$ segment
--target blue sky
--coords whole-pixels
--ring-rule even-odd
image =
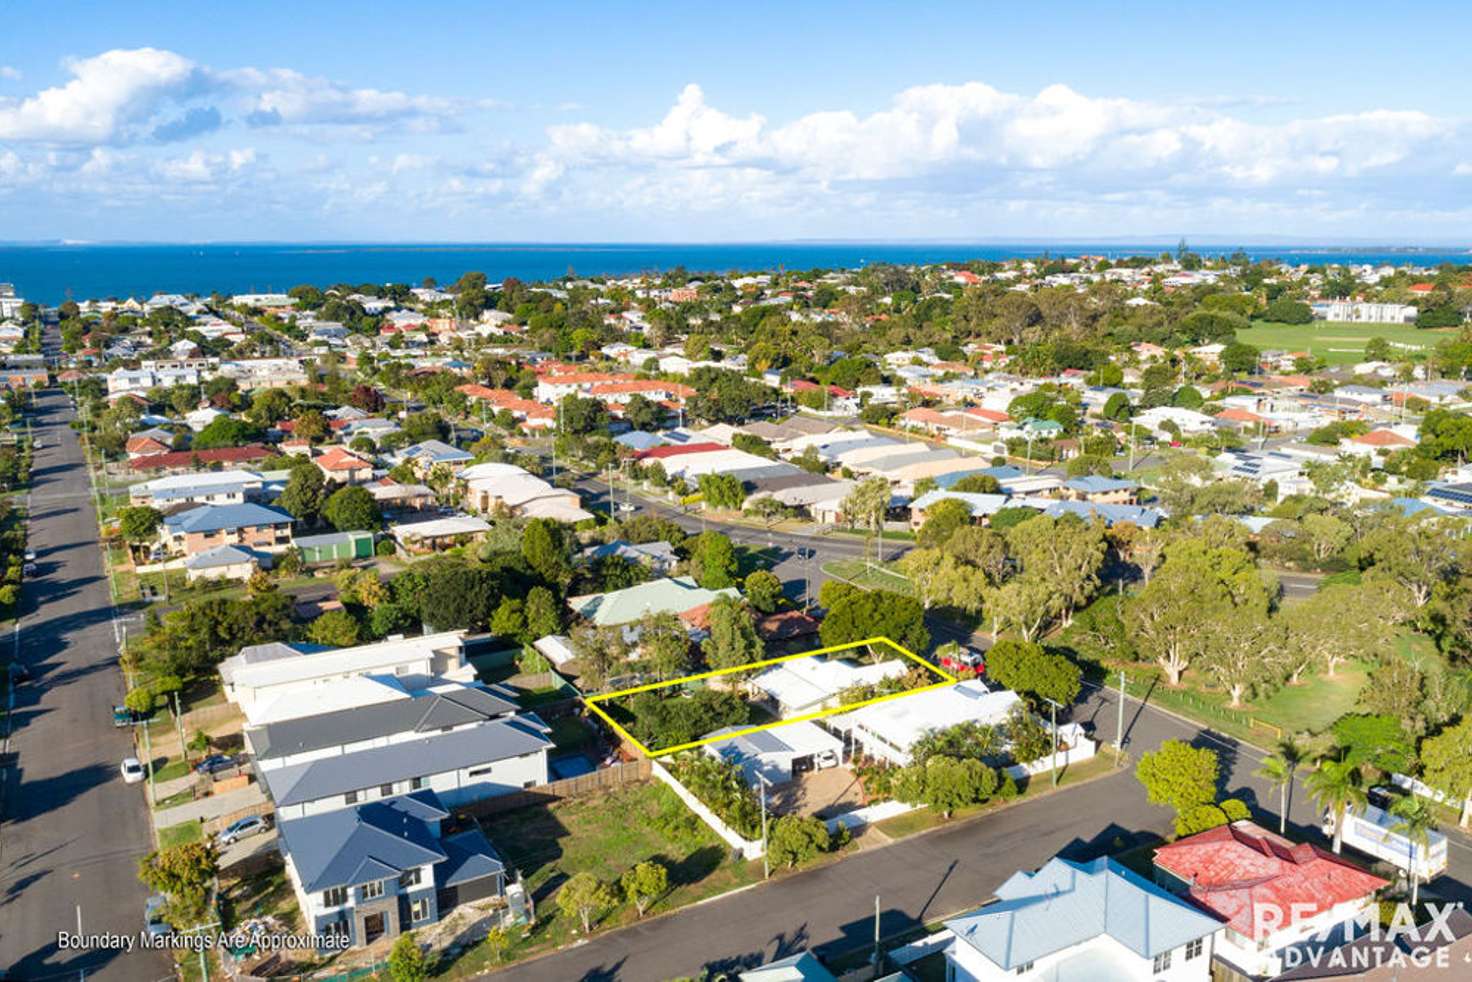
[[[1384,6],[1234,3],[1184,12],[1179,4],[559,3],[401,3],[73,4],[9,3],[0,55],[0,239],[187,240],[721,241],[802,238],[1114,238],[1167,235],[1466,243],[1472,224],[1472,122],[1464,99],[1472,73],[1468,60],[1428,54],[1424,33],[1395,29]],[[1462,22],[1455,6],[1428,4],[1416,11],[1420,27]]]

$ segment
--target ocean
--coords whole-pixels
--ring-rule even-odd
[[[12,283],[21,297],[51,305],[68,299],[145,298],[157,292],[206,294],[282,291],[299,284],[406,282],[417,286],[426,276],[448,284],[467,271],[483,271],[492,283],[511,276],[526,281],[548,280],[572,272],[582,276],[617,275],[666,270],[682,264],[687,270],[715,272],[854,267],[880,262],[908,264],[1079,254],[1152,255],[1175,248],[1161,243],[988,243],[775,242],[731,244],[389,244],[22,245],[0,246],[0,282]],[[1472,264],[1472,249],[1447,247],[1425,249],[1316,246],[1242,246],[1251,257],[1302,263]],[[1201,246],[1202,254],[1230,254],[1236,246]]]

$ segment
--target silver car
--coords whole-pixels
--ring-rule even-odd
[[[270,827],[269,821],[261,816],[250,816],[238,820],[216,835],[216,844],[222,848],[233,844],[243,839],[266,833]]]

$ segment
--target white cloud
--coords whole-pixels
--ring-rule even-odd
[[[16,104],[0,107],[0,139],[37,140],[64,143],[110,143],[123,137],[127,126],[149,116],[164,100],[183,94],[200,81],[195,63],[172,52],[149,48],[130,50],[112,50],[92,58],[68,61],[65,65],[74,78],[64,85],[48,88]]]
[[[1458,162],[1453,169],[1454,176],[1472,176],[1472,161]]]
[[[370,88],[353,88],[324,78],[309,76],[287,69],[243,69],[222,75],[240,88],[254,93],[246,119],[254,125],[310,125],[373,124],[449,117],[457,107],[449,100]]]
[[[0,65],[0,79],[7,80],[18,80],[22,78],[23,74],[21,70],[12,66],[6,65]]]
[[[197,148],[185,157],[164,159],[158,162],[155,169],[159,176],[167,180],[184,184],[201,184],[212,183],[245,170],[256,162],[257,154],[253,148],[239,148],[223,153],[210,153]]]

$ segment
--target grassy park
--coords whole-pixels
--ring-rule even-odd
[[[1316,321],[1307,324],[1289,324],[1273,322],[1254,322],[1250,329],[1238,332],[1237,339],[1265,350],[1308,351],[1332,364],[1351,364],[1362,361],[1365,344],[1372,338],[1380,337],[1394,345],[1404,346],[1401,350],[1408,354],[1427,353],[1441,340],[1456,333],[1455,329],[1420,329],[1412,324],[1371,324]]]

